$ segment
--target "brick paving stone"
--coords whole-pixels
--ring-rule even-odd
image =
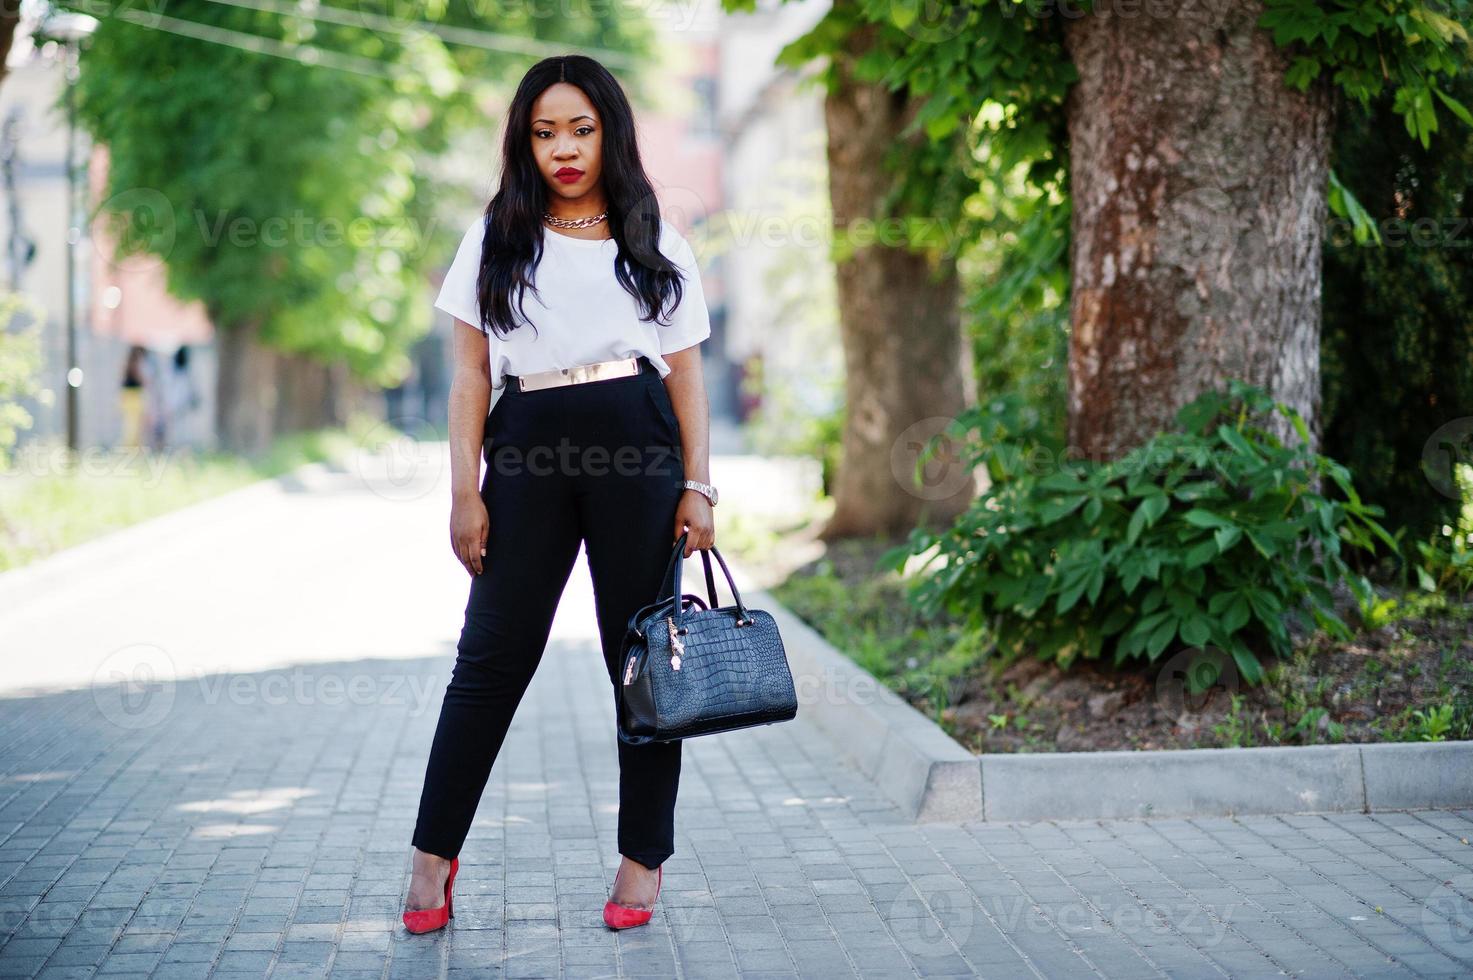
[[[324,487],[259,499],[232,519],[230,562],[219,563],[218,539],[169,542],[170,561],[78,570],[68,590],[28,610],[0,610],[0,635],[44,638],[58,673],[57,689],[8,698],[0,715],[0,977],[308,978],[661,977],[1384,977],[1473,975],[1473,846],[1473,810],[996,824],[912,824],[805,719],[685,743],[675,854],[667,864],[659,909],[648,927],[612,934],[598,915],[616,869],[617,768],[610,689],[600,661],[590,585],[580,556],[542,664],[513,723],[462,854],[454,924],[441,934],[409,936],[400,920],[417,799],[465,597],[464,573],[439,554],[440,495],[388,500],[350,474]],[[164,709],[140,723],[106,683],[63,682],[132,643],[158,643],[167,658],[206,670],[148,689]],[[320,559],[375,528],[374,546],[328,568]],[[178,607],[140,616],[139,582]]]

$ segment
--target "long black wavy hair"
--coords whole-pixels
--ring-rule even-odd
[[[532,105],[544,90],[558,82],[567,82],[581,89],[598,112],[602,142],[601,181],[607,202],[607,220],[618,248],[614,261],[616,279],[634,297],[642,312],[640,318],[668,326],[668,319],[657,318],[669,298],[672,313],[683,297],[683,278],[678,266],[658,251],[662,222],[654,189],[640,161],[633,112],[619,83],[601,63],[587,56],[573,54],[549,57],[533,65],[522,79],[508,109],[502,151],[501,186],[485,208],[486,222],[478,280],[478,301],[482,325],[503,336],[522,325],[513,315],[511,293],[517,291],[517,307],[527,321],[522,303],[527,287],[538,293],[530,275],[543,254],[543,223],[549,192],[530,147]]]

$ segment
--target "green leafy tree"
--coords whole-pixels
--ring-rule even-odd
[[[500,51],[445,40],[481,39],[490,26],[471,2],[441,2],[396,17],[405,8],[377,0],[283,14],[271,9],[186,0],[168,5],[166,15],[122,4],[105,15],[82,56],[78,116],[109,152],[108,186],[98,209],[114,218],[123,252],[149,252],[167,262],[169,291],[182,299],[202,301],[219,333],[220,371],[217,426],[227,448],[264,449],[279,418],[311,419],[311,411],[282,411],[292,398],[319,399],[332,385],[304,385],[299,367],[305,359],[315,374],[372,385],[396,384],[408,372],[407,347],[429,329],[431,311],[424,294],[425,273],[463,229],[437,230],[432,160],[447,149],[452,132],[495,124],[480,114],[485,95],[536,57],[504,42]],[[508,41],[541,39],[564,51],[598,42],[635,49],[642,25],[625,26],[613,12],[550,19],[527,7],[493,25]],[[484,186],[490,168],[473,176]]]
[[[1376,238],[1359,242],[1348,222],[1334,221],[1326,241],[1324,275],[1325,446],[1355,472],[1366,496],[1385,505],[1390,524],[1407,527],[1414,540],[1455,521],[1459,501],[1449,482],[1436,488],[1423,470],[1423,452],[1438,429],[1473,415],[1473,219],[1468,214],[1473,178],[1473,129],[1452,128],[1427,146],[1398,125],[1394,95],[1384,92],[1365,113],[1345,113],[1336,130],[1336,173],[1369,215]],[[1465,102],[1473,98],[1473,71],[1466,71],[1448,86],[1448,95]],[[1471,421],[1462,432],[1461,459],[1469,463]]]
[[[1108,457],[1169,426],[1174,411],[1194,394],[1236,375],[1258,383],[1294,404],[1315,431],[1319,418],[1318,310],[1319,230],[1327,206],[1337,208],[1327,157],[1335,100],[1362,109],[1383,94],[1406,131],[1425,146],[1443,119],[1469,117],[1449,83],[1467,59],[1468,0],[1434,3],[1423,0],[1247,0],[1197,7],[1061,8],[1047,0],[973,0],[952,4],[862,0],[830,15],[784,53],[795,61],[843,52],[851,34],[863,30],[876,40],[857,65],[899,96],[920,100],[913,123],[934,145],[911,153],[893,197],[923,203],[937,225],[960,213],[963,231],[994,225],[983,254],[992,274],[972,309],[982,354],[1015,353],[1025,362],[1001,377],[1037,376],[1034,365],[1059,363],[1050,350],[1058,339],[1059,269],[1069,270],[1069,441],[1089,453]],[[996,334],[1022,326],[1037,340],[1020,344]],[[1022,196],[1023,206],[1010,208],[1003,186]],[[1060,209],[1072,209],[1072,229],[1057,221]],[[964,251],[974,238],[965,233],[952,244]],[[1159,100],[1134,97],[1145,90],[1164,94]],[[958,133],[968,152],[953,154]]]

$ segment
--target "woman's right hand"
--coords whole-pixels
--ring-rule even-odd
[[[475,576],[482,573],[482,564],[489,527],[489,516],[484,502],[479,493],[457,494],[452,499],[450,526],[452,546],[457,556],[470,575]]]

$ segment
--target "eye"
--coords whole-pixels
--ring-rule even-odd
[[[593,127],[590,125],[586,125],[579,128],[578,132],[584,135],[591,134],[593,131]]]

